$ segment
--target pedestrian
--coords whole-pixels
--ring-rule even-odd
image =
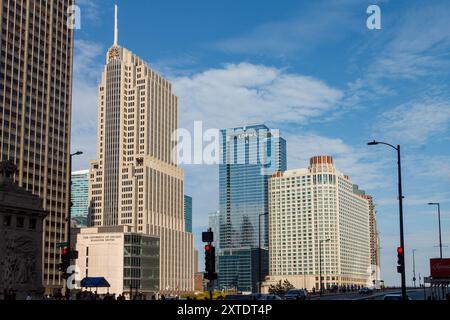
[[[31,301],[32,299],[32,294],[30,293],[28,293],[26,299],[26,301]]]

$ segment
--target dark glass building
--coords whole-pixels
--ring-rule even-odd
[[[185,195],[184,198],[184,207],[185,227],[185,231],[191,233],[192,233],[193,222],[192,218],[192,214],[193,202],[192,197]]]
[[[268,271],[267,260],[268,236],[267,220],[268,216],[268,180],[273,173],[287,170],[286,151],[286,142],[279,134],[278,130],[270,130],[265,124],[221,130],[221,162],[219,166],[219,196],[220,220],[219,287],[223,289],[234,289],[245,292],[257,292],[259,277],[259,261],[261,256],[261,277],[263,280]],[[259,251],[260,243],[262,249],[260,256]]]

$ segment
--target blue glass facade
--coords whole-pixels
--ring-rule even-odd
[[[88,183],[89,171],[87,170],[72,173],[71,198],[73,205],[71,209],[71,213],[72,221],[76,221],[78,227],[87,227],[88,223],[89,202],[88,201],[89,196],[88,195],[89,185]]]
[[[192,209],[193,205],[192,201],[192,197],[185,195],[184,198],[184,206],[185,226],[185,231],[191,233],[192,233],[192,228],[193,224],[192,217]]]
[[[269,129],[265,124],[231,129],[225,129],[221,131],[221,162],[219,166],[219,193],[220,225],[219,286],[223,288],[230,288],[235,286],[231,279],[240,279],[240,291],[253,291],[258,280],[253,276],[255,265],[251,249],[259,248],[259,220],[261,220],[261,247],[267,250],[268,244],[268,232],[267,227],[268,215],[268,180],[273,173],[287,170],[286,151],[286,141],[280,137],[279,132]],[[268,268],[264,264],[263,271]]]

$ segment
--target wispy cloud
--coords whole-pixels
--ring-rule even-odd
[[[310,52],[319,46],[325,43],[335,42],[351,35],[351,32],[358,30],[357,23],[355,19],[357,10],[349,10],[349,5],[353,5],[355,1],[350,1],[334,1],[333,3],[320,1],[318,2],[312,2],[302,8],[301,13],[297,16],[288,20],[266,22],[238,36],[222,40],[216,44],[216,48],[223,51],[232,53],[281,55],[292,54],[298,52]],[[320,15],[320,19],[316,18]]]
[[[350,59],[353,66],[363,63],[367,66],[359,65],[358,71],[364,71],[360,76],[348,84],[347,97],[348,102],[355,104],[364,101],[378,100],[387,96],[393,96],[397,95],[405,83],[413,83],[427,77],[427,83],[420,82],[421,89],[427,88],[440,76],[448,76],[450,68],[450,30],[448,26],[448,12],[450,8],[448,1],[438,1],[432,3],[414,2],[402,8],[401,16],[395,9],[391,12],[383,10],[383,30],[378,34],[371,34],[360,46],[354,50],[354,57]]]
[[[99,1],[87,0],[76,0],[76,5],[78,5],[81,9],[82,21],[85,19],[89,20],[90,23],[98,21],[98,20],[100,13],[100,6],[98,2]]]
[[[73,94],[72,119],[72,149],[83,150],[84,154],[82,157],[78,157],[73,167],[77,167],[79,163],[86,168],[88,160],[96,158],[96,143],[97,139],[96,135],[97,125],[97,88],[103,65],[101,62],[104,52],[103,46],[98,43],[81,40],[76,40],[74,54],[74,71]],[[78,170],[83,168],[74,168]]]
[[[335,164],[338,170],[347,175],[349,175],[353,182],[361,186],[362,188],[370,191],[379,188],[384,187],[390,183],[389,179],[386,179],[380,175],[386,164],[386,160],[382,158],[374,158],[373,152],[369,152],[364,148],[358,148],[353,146],[338,138],[332,138],[321,135],[304,132],[302,133],[295,133],[289,132],[286,136],[288,143],[288,163],[290,168],[304,168],[309,166],[309,159],[314,156],[321,155],[328,155],[333,156]]]
[[[429,138],[437,136],[447,132],[450,120],[450,101],[439,98],[426,98],[403,104],[381,114],[375,130],[379,134],[387,139],[410,144],[424,144]]]
[[[220,128],[236,126],[243,122],[248,123],[266,122],[277,123],[285,122],[296,123],[305,123],[310,119],[331,111],[336,108],[337,102],[342,98],[342,92],[315,78],[287,72],[277,68],[246,63],[230,64],[220,69],[211,69],[186,77],[172,79],[176,93],[180,98],[182,110],[190,110],[184,113],[184,124],[189,124],[196,120],[202,120],[212,127]]]

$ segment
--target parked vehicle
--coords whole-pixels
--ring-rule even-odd
[[[288,292],[284,297],[284,300],[306,300],[308,295],[306,291],[305,290],[297,289],[293,289],[289,291]]]
[[[373,290],[369,288],[365,287],[367,288],[362,288],[359,292],[359,294],[364,295],[371,295],[373,294]]]

